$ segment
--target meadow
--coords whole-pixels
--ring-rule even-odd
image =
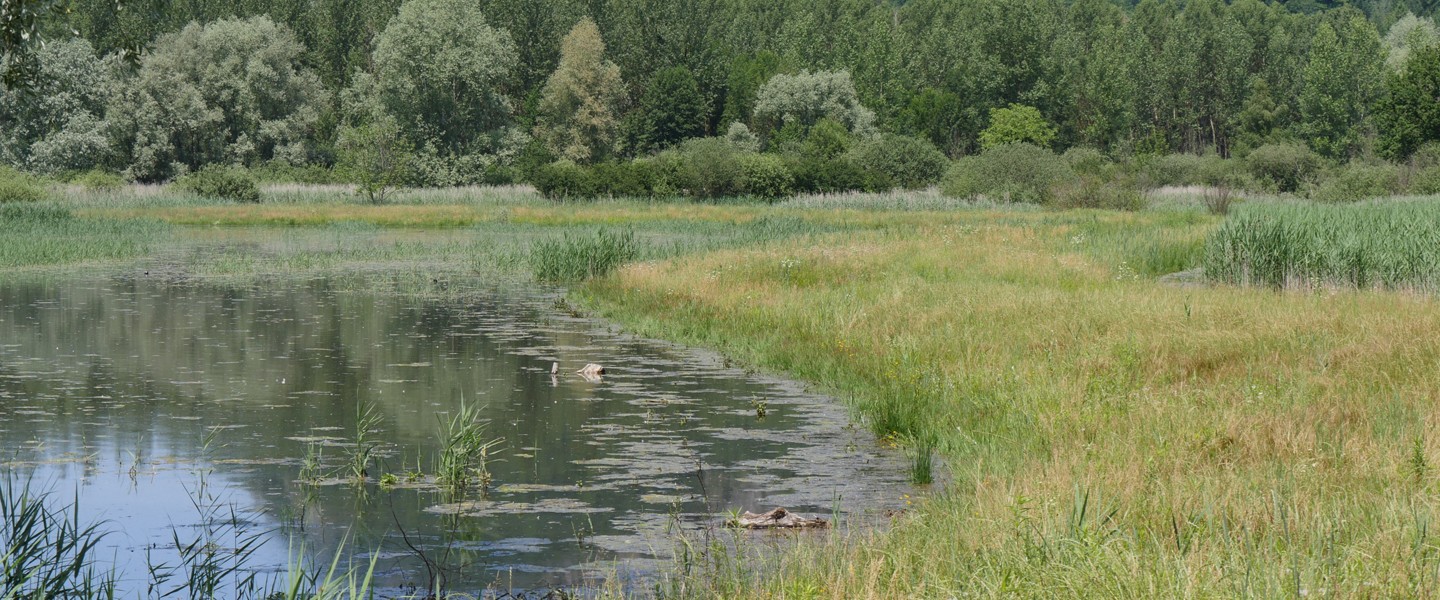
[[[412,193],[387,206],[365,206],[328,189],[266,189],[273,201],[241,206],[130,188],[101,194],[74,191],[8,215],[1,226],[29,234],[0,237],[0,257],[26,272],[59,273],[79,264],[126,268],[160,264],[194,278],[349,274],[414,291],[446,279],[502,277],[521,283],[549,280],[569,286],[571,301],[640,335],[716,349],[735,362],[803,380],[843,400],[876,435],[911,454],[913,480],[938,482],[882,531],[839,535],[799,545],[753,570],[751,549],[700,548],[661,584],[664,596],[805,598],[1429,596],[1440,592],[1440,542],[1431,526],[1440,515],[1436,400],[1440,398],[1440,309],[1433,299],[1435,210],[1422,198],[1344,205],[1250,201],[1217,218],[1186,197],[1139,212],[1059,211],[959,202],[924,193],[803,197],[774,204],[607,201],[557,205],[524,188]],[[200,257],[174,249],[256,232],[270,237]],[[88,239],[68,254],[51,251],[43,240],[58,231]]]

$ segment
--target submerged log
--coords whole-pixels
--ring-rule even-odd
[[[591,363],[586,365],[576,373],[586,377],[597,376],[605,374],[605,370],[604,367],[598,364]]]
[[[751,529],[786,528],[821,528],[828,527],[829,522],[822,518],[808,519],[790,512],[783,508],[776,508],[768,512],[757,514],[746,511],[736,519],[730,522],[730,526]]]

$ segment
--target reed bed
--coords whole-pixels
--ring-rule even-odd
[[[1217,282],[1278,288],[1315,288],[1336,287],[1440,291],[1440,203],[1431,198],[1400,198],[1345,205],[1305,203],[1272,203],[1244,205],[1210,236],[1206,244],[1204,265],[1207,276]]]

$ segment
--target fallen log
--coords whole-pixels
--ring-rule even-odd
[[[729,526],[750,529],[793,528],[823,528],[829,526],[829,522],[822,518],[808,519],[790,512],[783,508],[776,508],[765,513],[757,514],[746,511],[737,518],[729,522]]]

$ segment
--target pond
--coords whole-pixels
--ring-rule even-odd
[[[390,591],[425,585],[433,569],[443,573],[450,590],[530,590],[582,585],[609,577],[640,581],[668,565],[676,534],[714,526],[729,511],[786,508],[826,516],[838,510],[860,522],[903,504],[905,460],[850,423],[845,408],[794,383],[745,372],[710,354],[621,334],[605,323],[571,314],[555,291],[510,287],[422,296],[367,292],[328,278],[220,284],[163,277],[139,271],[112,276],[0,284],[0,442],[11,484],[54,490],[58,499],[78,498],[83,519],[99,519],[108,532],[101,554],[122,574],[121,590],[144,589],[151,565],[181,563],[175,541],[208,540],[220,549],[253,548],[241,571],[274,580],[300,551],[325,564],[342,548],[363,565],[376,558],[376,585]],[[499,440],[485,465],[492,479],[457,493],[435,485],[434,468],[443,450],[443,426],[465,406],[479,413],[487,440]],[[377,444],[362,485],[347,473],[357,434],[357,416],[368,411],[376,420],[365,438]],[[592,361],[605,366],[605,376],[590,381],[575,372]]]

